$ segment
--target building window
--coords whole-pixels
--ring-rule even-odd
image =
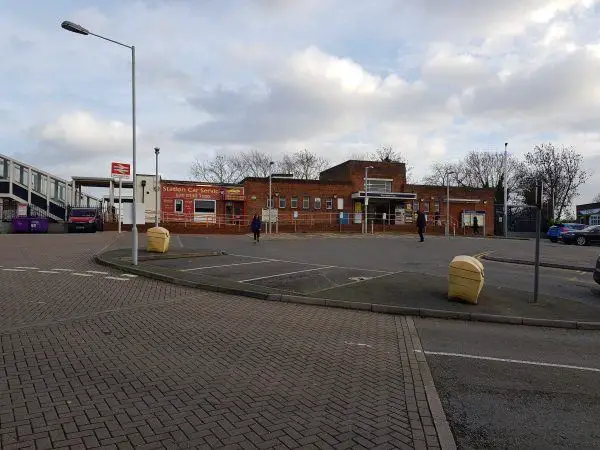
[[[298,206],[298,197],[294,196],[291,199],[291,208],[297,208]]]
[[[326,209],[329,210],[333,209],[333,199],[331,198],[327,198],[326,201]]]
[[[392,181],[383,179],[376,179],[368,178],[366,183],[368,192],[392,192]]]
[[[317,197],[314,200],[314,209],[321,209],[322,205],[321,204],[321,198]]]
[[[593,225],[600,225],[600,215],[592,215],[590,216],[590,220],[589,222],[590,226]]]
[[[201,213],[215,213],[216,207],[216,201],[214,200],[201,200],[198,199],[194,200],[194,212],[198,214]]]
[[[174,208],[174,212],[179,214],[183,213],[183,200],[181,199],[175,199]]]
[[[279,208],[284,209],[282,208],[286,208],[286,198],[284,197],[279,197]]]
[[[272,199],[268,199],[267,197],[267,200],[266,205],[267,209],[271,209],[272,207]]]
[[[441,202],[438,201],[434,202],[434,212],[435,212],[439,213],[440,211],[440,203]]]
[[[303,197],[303,201],[302,208],[305,209],[309,209],[310,207],[310,198],[309,196],[305,196]]]
[[[413,211],[415,212],[419,210],[419,202],[417,201],[413,201]]]
[[[429,200],[425,200],[423,203],[423,212],[425,213],[429,213],[430,209],[430,204]]]

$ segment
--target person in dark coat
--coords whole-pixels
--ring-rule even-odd
[[[416,223],[418,230],[418,231],[420,238],[420,242],[424,242],[424,232],[426,224],[426,218],[424,213],[420,210],[418,210],[417,213],[417,219]]]
[[[472,224],[473,226],[473,231],[474,235],[479,235],[479,228],[478,219],[476,215],[475,217],[474,215]]]
[[[258,243],[260,239],[261,223],[261,219],[256,213],[253,217],[251,224],[251,229],[253,233],[254,237],[254,243]]]

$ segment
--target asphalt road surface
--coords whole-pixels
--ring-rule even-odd
[[[600,332],[568,330],[428,319],[417,319],[416,324],[427,359],[446,414],[459,447],[465,449],[500,448],[541,449],[562,448],[599,449],[600,443]]]

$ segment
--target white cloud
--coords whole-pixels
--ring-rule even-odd
[[[140,170],[152,170],[154,145],[162,147],[166,174],[172,178],[187,178],[190,162],[218,151],[234,152],[256,147],[274,154],[307,147],[336,162],[350,155],[388,143],[406,154],[417,176],[425,174],[430,161],[455,159],[473,148],[498,148],[508,138],[517,153],[523,153],[536,143],[551,140],[559,144],[573,144],[593,162],[600,155],[599,120],[600,95],[595,78],[600,69],[600,52],[596,34],[600,22],[593,0],[506,0],[502,2],[463,0],[448,2],[433,0],[354,2],[339,0],[266,0],[209,2],[150,0],[131,2],[91,1],[86,8],[41,5],[35,12],[16,0],[10,0],[0,22],[0,75],[5,81],[0,88],[3,148],[13,148],[20,158],[66,175],[103,175],[110,160],[131,154],[130,100],[130,52],[98,39],[68,33],[58,27],[61,20],[70,19],[111,38],[136,45]]]

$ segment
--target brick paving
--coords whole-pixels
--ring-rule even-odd
[[[0,448],[26,448],[440,448],[406,318],[355,311],[255,300],[187,289],[140,278],[122,282],[99,277],[49,276],[30,269],[24,272],[0,271]],[[0,236],[0,266],[59,267],[81,270],[101,270],[91,260],[91,254],[114,240],[114,235],[107,233],[94,235],[46,236],[27,239],[22,236]]]

